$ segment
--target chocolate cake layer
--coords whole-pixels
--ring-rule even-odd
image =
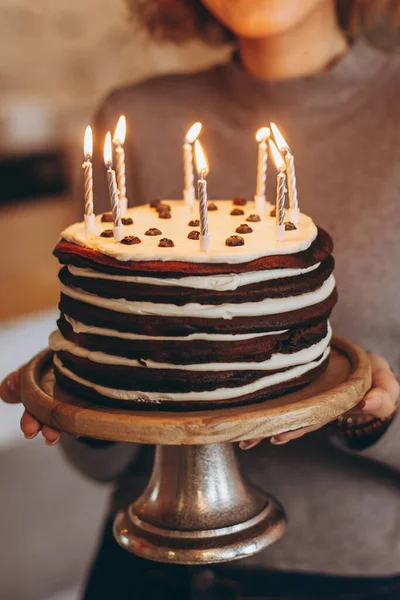
[[[198,240],[188,239],[186,228],[190,230],[187,206],[177,201],[171,201],[170,219],[162,223],[162,235],[173,240],[162,247],[155,238],[145,236],[146,231],[159,225],[156,210],[144,206],[129,209],[130,223],[126,230],[127,239],[137,236],[138,245],[121,244],[111,236],[102,238],[101,217],[96,217],[96,229],[89,236],[82,222],[66,229],[54,252],[64,266],[60,271],[61,291],[59,329],[50,336],[50,346],[55,352],[54,361],[57,380],[64,388],[98,402],[137,408],[198,409],[256,402],[290,391],[308,383],[324,370],[328,362],[331,329],[327,321],[337,298],[333,272],[332,240],[326,232],[317,228],[308,215],[300,214],[298,224],[278,240],[274,218],[264,213],[242,236],[247,238],[240,247],[227,247],[225,241],[240,224],[226,203],[218,200],[216,212],[209,216],[214,233],[210,247],[205,254]]]
[[[95,269],[104,273],[125,275],[130,272],[136,275],[148,275],[153,272],[157,277],[180,277],[190,275],[200,275],[242,273],[253,271],[283,268],[298,268],[303,269],[324,261],[333,251],[333,242],[329,235],[322,229],[318,229],[318,235],[310,247],[303,251],[294,254],[276,255],[267,256],[245,263],[195,263],[176,261],[153,261],[149,262],[143,261],[119,261],[89,248],[80,246],[62,239],[55,248],[54,254],[62,264],[70,264],[78,267]]]
[[[337,293],[336,288],[325,301],[300,309],[277,314],[252,317],[237,317],[233,319],[214,318],[168,317],[122,313],[94,306],[74,299],[62,293],[59,307],[61,312],[78,321],[88,325],[112,329],[123,332],[128,332],[152,336],[185,336],[201,332],[207,333],[224,334],[263,333],[297,327],[307,327],[329,318],[330,313],[337,301]]]
[[[145,367],[131,367],[111,364],[98,363],[88,359],[79,357],[68,352],[56,352],[65,367],[75,374],[93,383],[115,389],[132,390],[140,390],[144,392],[177,393],[199,392],[214,390],[221,388],[238,388],[252,383],[266,375],[266,371],[258,370],[189,371],[177,369],[156,369]],[[288,369],[276,369],[267,372],[268,376]]]
[[[240,287],[233,291],[217,291],[205,289],[199,289],[184,287],[148,285],[114,280],[99,279],[90,277],[73,276],[65,266],[59,273],[60,281],[66,286],[80,289],[105,298],[124,298],[128,300],[153,302],[173,304],[180,306],[193,302],[204,304],[240,303],[248,302],[250,297],[252,302],[260,301],[266,298],[279,298],[298,295],[310,292],[320,288],[333,271],[334,265],[334,260],[332,256],[328,256],[314,271],[296,276],[271,280]]]
[[[291,329],[279,334],[268,335],[236,341],[220,341],[198,340],[183,341],[155,340],[142,339],[138,340],[121,338],[89,333],[76,333],[69,322],[62,317],[56,322],[64,338],[86,349],[132,359],[143,360],[150,359],[156,362],[174,364],[193,364],[217,362],[261,362],[270,359],[273,354],[291,354],[309,347],[324,338],[327,334],[327,324],[326,319],[311,326]]]
[[[275,397],[295,391],[308,384],[319,376],[321,376],[328,366],[329,357],[318,366],[312,369],[303,375],[269,387],[269,389],[247,394],[240,397],[216,401],[200,401],[192,400],[189,402],[181,401],[177,402],[165,400],[159,403],[145,402],[141,400],[136,401],[132,400],[119,400],[102,395],[95,390],[79,383],[67,377],[54,365],[54,370],[57,383],[64,389],[78,397],[85,398],[97,404],[101,404],[114,407],[127,408],[138,410],[183,411],[215,409],[230,406],[239,406],[254,403],[262,402]]]

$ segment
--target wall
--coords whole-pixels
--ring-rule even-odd
[[[217,59],[222,54],[195,44],[179,49],[171,45],[158,47],[151,43],[130,19],[123,0],[34,0],[0,0],[0,103],[24,97],[30,97],[31,101],[40,101],[64,118],[87,113],[108,88],[168,70],[196,69]]]
[[[224,51],[216,52],[195,42],[182,49],[171,45],[155,46],[129,17],[123,0],[0,0],[0,154],[22,154],[60,144],[66,153],[71,173],[76,172],[81,163],[82,134],[94,107],[108,89],[162,72],[200,68],[224,56]],[[0,208],[0,254],[7,252],[7,260],[0,265],[0,278],[3,284],[3,291],[0,295],[0,320],[55,305],[59,296],[56,261],[52,258],[51,253],[61,230],[73,221],[81,218],[81,206],[74,206],[70,198],[64,196],[10,204]]]

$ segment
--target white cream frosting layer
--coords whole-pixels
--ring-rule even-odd
[[[203,340],[212,342],[215,341],[225,341],[234,342],[272,335],[284,334],[288,329],[261,333],[235,334],[222,334],[196,333],[185,336],[152,336],[119,331],[111,329],[96,327],[82,323],[70,317],[64,313],[64,317],[70,324],[74,332],[78,334],[90,334],[131,340],[174,341],[190,341]]]
[[[181,393],[165,394],[167,393],[148,392],[114,389],[92,383],[76,375],[63,366],[59,358],[55,355],[53,361],[58,370],[68,378],[78,383],[94,390],[100,394],[109,398],[122,401],[136,400],[142,402],[149,402],[158,403],[168,401],[215,401],[235,398],[256,392],[268,387],[297,378],[320,365],[329,356],[330,350],[329,346],[319,360],[292,368],[285,371],[273,374],[267,375],[251,383],[244,386],[231,388],[221,388],[210,391]]]
[[[155,277],[111,275],[90,269],[79,268],[72,265],[68,265],[68,269],[73,276],[82,277],[139,284],[174,287],[184,287],[220,291],[233,291],[240,287],[252,284],[278,279],[297,276],[309,273],[317,269],[321,263],[318,263],[307,268],[301,269],[276,269],[255,271],[246,273],[236,274],[225,274],[206,276],[192,276],[179,278],[166,278],[164,279]]]
[[[148,315],[170,317],[218,318],[229,319],[237,317],[251,317],[283,313],[303,308],[317,304],[328,298],[336,286],[333,274],[317,290],[300,295],[281,298],[268,298],[258,302],[249,302],[233,304],[228,303],[219,305],[211,305],[192,303],[181,306],[159,303],[129,301],[125,299],[110,299],[101,297],[76,288],[72,288],[61,284],[61,292],[76,300],[95,306],[122,313],[141,315]]]
[[[99,364],[132,367],[144,369],[148,368],[155,369],[171,370],[200,371],[207,372],[212,371],[241,370],[273,370],[292,367],[292,366],[306,363],[315,360],[323,353],[330,342],[332,334],[331,326],[328,324],[328,333],[326,337],[311,346],[300,351],[289,354],[277,353],[273,354],[270,359],[260,362],[229,362],[225,363],[221,362],[211,363],[189,364],[182,365],[178,364],[162,363],[147,359],[144,366],[137,360],[109,354],[98,351],[91,351],[72,342],[63,337],[60,331],[56,330],[49,336],[49,346],[54,352],[64,351]]]
[[[119,243],[112,238],[99,237],[101,232],[112,227],[112,223],[101,223],[101,216],[96,217],[96,225],[97,235],[90,238],[86,236],[84,222],[73,224],[62,232],[62,238],[78,245],[92,249],[120,261],[181,261],[197,263],[242,263],[266,256],[297,253],[308,248],[317,236],[317,229],[311,218],[302,213],[296,230],[285,232],[284,240],[278,242],[275,238],[275,219],[269,216],[270,207],[267,208],[259,223],[247,223],[254,231],[249,234],[242,234],[246,245],[233,247],[225,246],[225,239],[232,235],[236,235],[235,230],[240,224],[245,223],[248,215],[257,212],[254,208],[254,203],[250,202],[245,207],[235,207],[231,201],[215,201],[219,210],[208,212],[209,229],[211,237],[210,250],[206,253],[200,250],[200,241],[190,240],[186,237],[191,230],[196,229],[187,225],[190,220],[199,218],[198,204],[192,209],[179,200],[164,201],[172,207],[172,219],[160,219],[156,211],[147,205],[127,209],[126,217],[134,219],[134,225],[124,227],[125,235],[136,235],[142,240],[140,244],[130,246]],[[176,246],[170,248],[158,248],[160,237],[170,238]],[[162,236],[144,236],[145,231],[150,228],[159,228],[162,232]],[[246,214],[240,216],[230,216],[232,208],[242,208]]]

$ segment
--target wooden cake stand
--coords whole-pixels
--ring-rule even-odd
[[[26,409],[43,423],[75,435],[113,441],[156,445],[155,461],[151,478],[146,489],[136,501],[116,516],[113,534],[120,545],[137,555],[156,561],[183,564],[199,564],[229,561],[256,553],[281,537],[284,531],[286,520],[283,508],[273,497],[245,481],[240,473],[232,442],[276,435],[285,431],[326,422],[351,409],[359,402],[371,385],[371,371],[368,356],[361,348],[343,339],[334,338],[329,367],[319,379],[297,392],[267,402],[240,407],[190,412],[172,412],[114,409],[96,405],[63,392],[56,384],[51,364],[52,354],[48,349],[40,353],[24,368],[22,376],[22,399]]]

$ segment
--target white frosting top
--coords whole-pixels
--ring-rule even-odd
[[[203,276],[191,276],[179,278],[163,278],[139,276],[119,275],[112,275],[85,268],[79,268],[72,265],[68,265],[68,269],[73,276],[116,281],[138,284],[144,284],[173,287],[184,287],[220,291],[233,291],[240,287],[256,283],[289,277],[299,276],[308,273],[317,269],[321,263],[317,263],[311,267],[300,269],[278,269],[262,270],[236,274],[235,273]]]
[[[181,200],[167,200],[172,210],[172,219],[160,219],[156,210],[146,205],[128,209],[125,216],[133,219],[134,225],[124,226],[124,234],[138,236],[142,243],[134,245],[127,245],[116,242],[113,237],[109,238],[99,237],[102,231],[113,227],[113,223],[101,223],[101,216],[96,216],[95,225],[98,235],[90,238],[86,236],[84,223],[75,223],[62,232],[62,236],[65,240],[97,251],[120,261],[181,261],[197,263],[241,263],[272,255],[293,254],[307,249],[317,236],[317,229],[311,218],[302,213],[296,230],[285,232],[283,241],[275,240],[275,218],[269,216],[270,205],[267,209],[260,222],[246,222],[254,231],[248,234],[236,234],[235,229],[244,222],[250,214],[257,213],[253,201],[242,207],[235,207],[231,201],[213,201],[219,208],[215,211],[208,211],[209,230],[211,238],[210,249],[206,252],[201,251],[199,241],[187,239],[188,232],[200,228],[188,227],[188,221],[199,218],[198,203],[193,207],[189,207]],[[244,246],[229,247],[225,245],[225,240],[232,235],[241,235],[245,241]],[[158,248],[159,240],[164,237],[171,239],[175,243],[173,248]],[[157,228],[162,231],[162,236],[145,236],[145,231],[150,228]],[[245,214],[241,216],[231,216],[230,212],[235,208],[243,209]]]

